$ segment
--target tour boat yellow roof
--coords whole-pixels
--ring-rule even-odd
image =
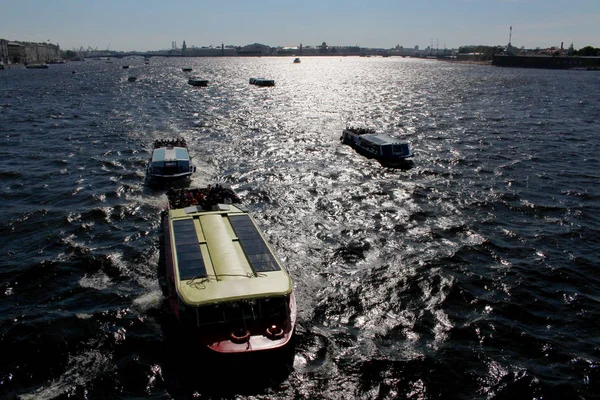
[[[204,210],[199,206],[194,206],[169,210],[168,219],[169,231],[166,257],[172,257],[174,268],[175,286],[179,297],[185,304],[195,306],[245,299],[253,299],[291,294],[293,287],[291,278],[273,252],[253,219],[242,206],[231,204],[217,204],[211,211]]]

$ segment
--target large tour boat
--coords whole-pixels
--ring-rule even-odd
[[[278,259],[255,222],[232,189],[216,185],[194,189],[172,189],[167,192],[168,208],[162,214],[167,297],[170,308],[186,330],[191,332],[192,338],[217,353],[245,353],[283,348],[293,336],[296,319],[296,306],[291,277]]]
[[[161,139],[155,141],[152,155],[147,165],[147,175],[150,179],[159,180],[173,180],[190,177],[196,169],[193,163],[187,147],[186,141],[181,137],[176,139]]]
[[[361,154],[369,158],[377,159],[382,165],[394,167],[406,165],[413,154],[409,147],[409,144],[399,139],[383,133],[377,133],[374,129],[368,128],[347,127],[343,132],[341,138],[342,143],[349,145],[354,148]]]

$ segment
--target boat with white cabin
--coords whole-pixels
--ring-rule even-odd
[[[414,156],[407,142],[400,139],[384,133],[379,133],[371,128],[367,128],[347,127],[342,133],[341,139],[342,143],[349,145],[361,154],[369,158],[373,158],[379,161],[382,165],[391,167],[404,166],[409,162],[409,158]]]
[[[146,168],[147,177],[155,181],[161,181],[176,180],[184,178],[188,178],[195,172],[196,168],[192,161],[191,157],[188,150],[186,141],[181,137],[176,139],[161,139],[154,142],[152,154]]]

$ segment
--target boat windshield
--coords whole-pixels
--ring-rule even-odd
[[[246,320],[253,321],[259,321],[263,320],[268,321],[275,319],[286,318],[288,305],[285,297],[272,297],[263,299],[244,301],[226,302],[217,304],[198,307],[186,307],[183,311],[182,316],[189,322],[199,326],[227,323],[233,323]]]
[[[393,152],[397,154],[407,155],[411,152],[409,152],[408,144],[402,143],[404,144],[399,144],[393,145]]]

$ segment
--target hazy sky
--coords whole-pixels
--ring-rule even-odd
[[[262,0],[256,1],[220,0],[0,0],[0,39],[58,43],[63,50],[89,46],[100,49],[141,51],[169,49],[174,40],[180,47],[184,39],[188,47],[235,45],[258,43],[274,46],[319,45],[324,41],[329,45],[357,45],[363,47],[391,48],[399,44],[405,47],[426,46],[455,48],[470,44],[503,45],[508,43],[510,26],[512,26],[512,44],[517,47],[536,48],[574,44],[576,49],[589,45],[600,48],[600,0],[318,0]]]

